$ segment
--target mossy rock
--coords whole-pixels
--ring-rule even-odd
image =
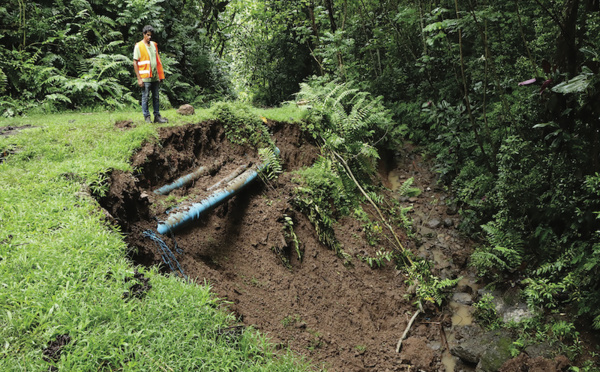
[[[508,360],[512,358],[511,352],[512,340],[507,334],[499,333],[493,336],[494,340],[489,344],[494,346],[492,346],[483,353],[477,367],[477,371],[492,372],[498,371],[503,364]]]

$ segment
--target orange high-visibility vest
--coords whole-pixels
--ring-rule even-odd
[[[143,40],[138,43],[138,47],[140,51],[140,59],[138,62],[138,67],[141,79],[152,77],[150,58],[147,48]],[[157,43],[152,41],[155,47],[156,51],[156,58],[158,75],[160,80],[162,80],[165,78],[163,69],[161,61],[159,56],[158,51]]]

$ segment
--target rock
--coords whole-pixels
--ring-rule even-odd
[[[450,228],[448,227],[452,227],[454,224],[454,220],[450,218],[445,218],[443,222],[444,226]]]
[[[565,347],[561,342],[557,342],[552,345],[546,341],[541,343],[530,345],[525,348],[525,352],[532,358],[540,357],[547,358],[552,358],[556,355],[560,353],[561,349]]]
[[[460,326],[456,328],[455,333],[455,339],[460,341],[460,340],[473,338],[479,335],[483,334],[483,330],[479,325],[475,324],[471,324],[471,325]]]
[[[441,342],[437,341],[432,341],[428,344],[427,345],[428,347],[433,350],[436,351],[441,349]]]
[[[453,203],[447,206],[446,214],[451,215],[455,215],[457,214],[459,209],[457,205],[458,204]]]
[[[435,219],[430,220],[427,224],[428,227],[433,229],[437,228],[441,226],[441,221],[437,219],[433,218]]]
[[[471,305],[473,302],[471,295],[467,293],[459,292],[461,293],[454,293],[452,297],[452,301],[462,304],[469,305]]]
[[[534,317],[534,314],[529,309],[526,304],[518,304],[505,308],[505,309],[502,315],[503,321],[506,323],[513,321],[518,323],[526,319],[530,319]]]
[[[511,358],[509,347],[512,345],[512,339],[509,331],[505,330],[498,330],[479,334],[469,337],[464,337],[461,343],[451,348],[450,352],[465,362],[473,364],[478,364],[478,369],[484,371],[495,371],[499,369],[505,361]],[[489,369],[495,367],[495,369]]]
[[[515,302],[520,298],[512,291],[507,291],[503,293],[496,291],[491,292],[485,289],[480,289],[478,293],[481,299],[485,293],[491,293],[493,297],[493,302],[495,306],[498,316],[506,323],[513,321],[518,323],[525,319],[529,319],[534,317],[533,312],[523,303]]]
[[[419,230],[420,235],[425,238],[434,238],[437,236],[436,232],[429,228],[425,227],[421,227]]]
[[[451,354],[461,359],[462,361],[473,364],[477,364],[483,353],[485,346],[468,340],[456,346],[451,348]]]
[[[483,353],[477,367],[477,371],[490,372],[495,372],[499,370],[505,362],[511,359],[512,357],[510,350],[513,341],[509,335],[499,334],[497,338],[493,339],[491,344],[488,345],[488,349]]]
[[[185,105],[180,106],[178,110],[177,111],[178,114],[183,115],[193,115],[195,112],[194,107],[188,104],[183,104]]]
[[[472,295],[474,292],[472,287],[468,285],[460,285],[456,287],[456,291],[458,292],[462,292],[467,293],[470,295]]]

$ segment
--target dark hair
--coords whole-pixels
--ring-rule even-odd
[[[155,33],[153,32],[155,32],[154,28],[150,25],[145,25],[142,31],[142,32],[144,35],[149,32]]]

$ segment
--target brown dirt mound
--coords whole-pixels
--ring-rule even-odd
[[[70,343],[71,338],[67,333],[62,335],[57,335],[55,339],[49,343],[47,347],[43,350],[42,354],[45,361],[50,363],[59,361],[62,350],[66,345]],[[51,371],[59,371],[55,366],[50,366],[48,370]]]
[[[34,126],[29,124],[25,125],[19,126],[12,126],[0,127],[0,136],[9,136],[14,135],[18,133],[24,129],[33,128],[34,128]]]
[[[239,194],[187,227],[176,232],[175,241],[184,253],[175,255],[186,275],[192,280],[208,283],[240,321],[263,332],[281,349],[289,349],[309,357],[314,363],[335,371],[406,371],[416,366],[427,371],[443,370],[440,351],[424,347],[424,340],[440,340],[439,323],[445,316],[432,310],[425,315],[423,323],[412,328],[406,349],[402,354],[395,353],[396,345],[415,309],[407,292],[404,275],[390,264],[374,270],[356,257],[361,254],[375,255],[377,248],[367,244],[362,224],[348,217],[335,225],[335,233],[351,258],[349,264],[319,242],[313,226],[304,215],[293,209],[290,202],[293,197],[294,181],[291,171],[311,165],[320,151],[302,134],[297,125],[269,122],[270,130],[280,150],[284,173],[275,181],[269,183],[255,182]],[[166,219],[164,212],[182,200],[197,200],[206,194],[205,188],[223,177],[241,164],[258,161],[256,152],[228,142],[219,122],[211,121],[193,125],[160,129],[160,143],[148,143],[132,159],[137,174],[112,173],[110,192],[99,202],[122,227],[136,263],[146,265],[162,265],[161,257],[154,242],[144,236],[143,232],[149,229],[156,230],[158,219]],[[174,191],[168,196],[156,196],[152,191],[203,165],[212,163],[217,158],[224,163],[218,170],[197,180],[190,186]],[[291,218],[302,256],[300,261],[291,236],[285,232],[285,216]],[[175,250],[170,237],[164,237],[165,243]],[[434,182],[418,178],[421,183]],[[389,244],[382,238],[381,246]],[[171,271],[162,264],[164,272]]]
[[[511,359],[503,364],[499,371],[502,372],[520,372],[524,371],[535,372],[561,372],[570,370],[571,362],[564,356],[559,356],[553,359],[548,359],[541,357],[531,358],[525,354],[520,354],[517,358]]]

